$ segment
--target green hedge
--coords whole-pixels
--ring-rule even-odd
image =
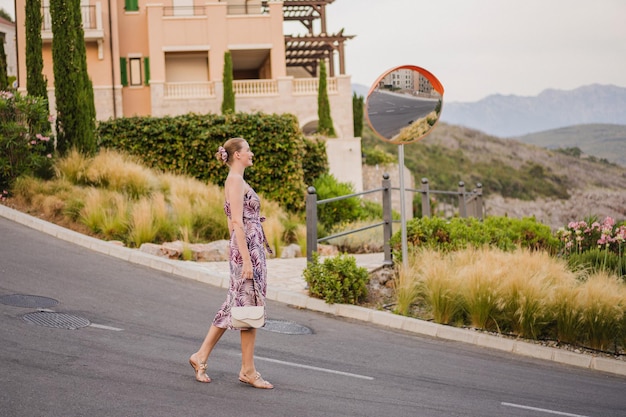
[[[489,216],[483,221],[473,218],[454,218],[449,220],[436,217],[425,217],[413,219],[407,222],[407,242],[409,246],[418,247],[427,247],[447,251],[452,251],[466,248],[470,246],[479,247],[485,245],[497,247],[503,250],[512,250],[519,246],[535,250],[545,250],[553,254],[557,252],[559,245],[558,239],[552,235],[551,228],[538,222],[533,218],[516,219],[496,216]],[[393,249],[399,252],[401,244],[401,235],[399,231],[392,236],[390,243]]]
[[[100,146],[122,150],[139,157],[150,167],[168,172],[190,175],[201,180],[222,185],[229,171],[213,157],[218,147],[231,137],[242,137],[246,139],[255,155],[254,166],[248,168],[246,178],[250,185],[266,197],[278,202],[289,211],[299,211],[304,208],[306,187],[305,180],[305,168],[309,178],[327,171],[327,161],[324,144],[314,144],[307,140],[300,131],[296,117],[289,114],[234,113],[226,115],[204,114],[189,114],[172,117],[136,117],[115,119],[99,123],[98,129]]]

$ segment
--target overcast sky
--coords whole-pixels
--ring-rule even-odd
[[[476,101],[495,93],[533,96],[548,88],[567,90],[595,83],[626,87],[626,0],[351,0],[335,0],[327,9],[328,32],[336,32],[344,27],[344,34],[357,36],[346,43],[346,69],[353,82],[369,86],[383,72],[397,65],[411,64],[426,68],[439,79],[445,88],[444,101]],[[0,0],[0,7],[13,13],[13,0]],[[286,32],[295,33],[304,25],[287,26]]]
[[[397,65],[411,64],[425,68],[437,77],[445,88],[444,101],[476,101],[495,93],[533,96],[548,88],[568,90],[595,83],[617,85],[626,88],[626,0],[343,0],[336,0],[327,7],[329,32],[344,29],[344,34],[357,36],[346,43],[346,72],[352,76],[352,82],[370,86],[381,73]]]

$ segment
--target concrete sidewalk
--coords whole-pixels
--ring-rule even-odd
[[[321,300],[308,296],[302,274],[306,266],[306,258],[268,259],[268,283],[267,298],[298,307],[358,320],[386,327],[442,339],[472,344],[479,346],[569,365],[597,370],[626,377],[626,361],[574,352],[471,330],[442,325],[422,320],[396,315],[386,311],[374,310],[358,306],[339,304],[328,304]],[[86,247],[98,252],[126,260],[130,262],[227,289],[229,282],[229,271],[228,262],[211,262],[201,263],[166,259],[96,239],[64,228],[12,209],[0,204],[0,216],[72,243]],[[383,253],[355,255],[357,265],[365,267],[370,271],[381,267],[383,263]]]

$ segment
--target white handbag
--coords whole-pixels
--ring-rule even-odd
[[[233,327],[238,328],[259,328],[263,326],[265,322],[265,305],[255,305],[253,306],[235,306],[231,307],[231,322]],[[255,285],[253,279],[253,287],[255,295],[255,304],[257,304],[258,297]]]

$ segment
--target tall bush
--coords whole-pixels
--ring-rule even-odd
[[[46,78],[43,74],[43,67],[42,44],[41,31],[42,23],[41,0],[31,0],[26,2],[25,7],[26,48],[26,66],[27,78],[26,86],[28,95],[45,98],[47,101],[47,82]]]
[[[355,93],[353,93],[352,103],[353,107],[353,117],[354,137],[361,137],[363,130],[364,106],[364,97],[360,96]]]
[[[56,104],[58,114],[56,123],[57,137],[57,149],[63,154],[73,147],[90,155],[96,151],[95,133],[95,105],[93,101],[93,88],[86,70],[86,56],[83,31],[81,21],[80,0],[50,0],[50,11],[52,23],[53,39],[52,46]]]
[[[235,97],[233,87],[233,70],[231,53],[228,50],[224,55],[223,83],[223,99],[221,109],[222,114],[230,114],[235,112]]]
[[[327,79],[325,62],[322,58],[320,61],[319,81],[318,98],[318,132],[323,135],[329,137],[336,137],[331,116],[327,87]]]

